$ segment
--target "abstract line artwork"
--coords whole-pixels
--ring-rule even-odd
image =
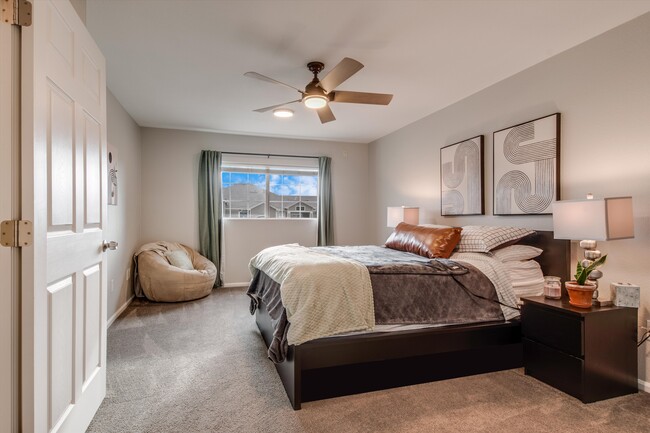
[[[107,205],[117,205],[118,203],[117,165],[117,149],[109,143],[108,148],[107,156],[108,164],[108,198]]]
[[[560,112],[548,116],[494,132],[493,136],[494,168],[494,215],[550,214],[551,203],[559,198],[559,160],[560,138]]]
[[[440,160],[441,166],[441,215],[445,216],[456,215],[484,215],[483,186],[483,149],[484,137],[481,135],[470,139],[441,148]]]

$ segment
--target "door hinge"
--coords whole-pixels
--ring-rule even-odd
[[[31,26],[32,22],[32,3],[27,0],[0,0],[0,6],[1,18],[3,22],[20,26]]]
[[[7,247],[23,247],[32,245],[33,241],[33,224],[31,221],[19,220],[9,220],[0,223],[0,245]]]

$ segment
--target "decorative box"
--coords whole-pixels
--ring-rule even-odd
[[[611,299],[615,306],[624,307],[631,307],[638,308],[640,304],[640,287],[634,284],[617,282],[615,283],[610,283]]]

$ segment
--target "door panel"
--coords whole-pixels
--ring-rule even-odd
[[[84,113],[84,132],[85,178],[85,228],[89,228],[96,227],[101,221],[101,140],[100,136],[101,130],[101,125],[87,113]]]
[[[101,269],[100,265],[96,265],[83,272],[84,278],[84,308],[83,315],[85,323],[84,326],[84,343],[83,352],[84,356],[83,387],[87,386],[89,380],[93,378],[97,371],[102,365],[101,341],[102,341],[101,317],[102,305],[100,293],[101,293]]]
[[[75,34],[68,24],[67,21],[57,7],[52,7],[48,6],[41,12],[44,14],[42,24],[44,27],[46,41],[50,44],[52,49],[48,50],[48,66],[53,71],[62,70],[69,75],[73,75],[74,71],[74,65],[75,49],[74,44]]]
[[[23,104],[25,108],[23,125],[24,173],[34,184],[24,189],[24,214],[31,215],[34,222],[34,247],[25,251],[24,276],[28,290],[24,291],[23,324],[33,328],[24,338],[24,421],[25,431],[48,432],[83,432],[90,422],[106,393],[106,259],[101,247],[106,216],[106,146],[105,65],[104,58],[67,0],[34,1],[33,26],[23,29]]]
[[[49,232],[60,230],[67,230],[72,229],[74,209],[74,182],[75,162],[74,153],[75,113],[73,100],[49,82],[48,97],[50,101],[48,113],[50,127],[48,161],[48,177],[57,181],[48,183],[50,191],[49,207],[48,212],[50,216],[50,225]]]
[[[75,295],[74,291],[73,278],[70,276],[48,287],[49,297],[49,306],[48,310],[49,326],[48,350],[51,355],[48,363],[49,367],[48,375],[50,379],[49,390],[49,405],[48,409],[49,417],[49,426],[51,430],[63,417],[73,403],[74,379],[73,363],[74,357],[74,301]]]
[[[102,102],[101,96],[102,94],[101,90],[102,80],[102,71],[100,67],[90,54],[84,51],[82,53],[82,78],[86,92],[83,96],[85,99],[83,100],[85,106],[100,106]],[[95,115],[99,115],[99,113],[95,113]]]

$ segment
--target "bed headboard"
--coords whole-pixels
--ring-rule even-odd
[[[535,259],[540,263],[544,275],[551,275],[560,277],[562,282],[569,281],[571,277],[570,267],[571,263],[571,244],[569,240],[554,239],[552,231],[536,231],[536,233],[528,236],[519,241],[520,244],[535,246],[544,250],[541,256]]]

